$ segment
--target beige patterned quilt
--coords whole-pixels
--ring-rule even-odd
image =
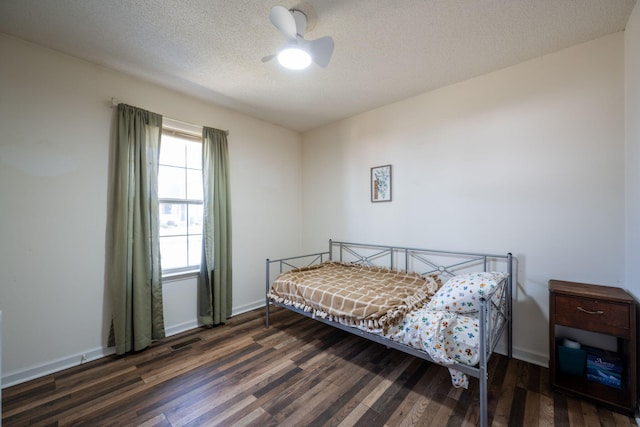
[[[370,267],[357,264],[334,262],[327,262],[317,265],[295,269],[282,274],[274,281],[269,296],[273,300],[311,312],[316,316],[325,318],[353,326],[364,326],[370,328],[381,328],[385,331],[401,321],[407,312],[422,307],[441,286],[440,280],[435,276],[426,276],[414,273],[377,267]]]

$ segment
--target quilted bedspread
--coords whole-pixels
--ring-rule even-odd
[[[298,307],[315,315],[348,325],[386,330],[399,323],[409,311],[422,307],[441,286],[440,280],[435,276],[428,276],[385,268],[365,266],[358,264],[334,262],[326,262],[317,265],[295,269],[281,274],[273,283],[269,296],[273,300]]]

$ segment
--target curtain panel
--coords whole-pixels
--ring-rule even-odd
[[[203,132],[202,156],[203,160],[203,242],[201,268],[198,280],[198,319],[200,323],[211,326],[223,323],[231,316],[232,302],[231,209],[229,186],[229,161],[227,135],[226,131],[204,127]]]
[[[111,160],[109,202],[108,206],[106,278],[112,301],[112,323],[108,345],[116,347],[117,354],[145,349],[153,340],[165,337],[163,314],[161,272],[159,245],[159,212],[157,183],[162,116],[151,112],[123,104],[119,104],[116,112]]]

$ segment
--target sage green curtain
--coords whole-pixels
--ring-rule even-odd
[[[232,300],[231,205],[229,187],[229,164],[227,135],[226,131],[204,127],[203,132],[202,156],[203,160],[203,245],[201,266],[198,282],[198,319],[200,323],[211,326],[223,323],[231,316]]]
[[[161,272],[159,245],[159,214],[157,182],[162,116],[124,104],[119,104],[116,113],[112,151],[107,229],[106,278],[112,301],[112,321],[109,345],[115,346],[117,355],[144,349],[155,339],[163,338],[165,334],[163,314]]]

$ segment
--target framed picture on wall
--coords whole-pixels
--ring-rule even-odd
[[[387,202],[392,200],[392,169],[391,165],[384,165],[384,166],[371,167],[371,202]]]

